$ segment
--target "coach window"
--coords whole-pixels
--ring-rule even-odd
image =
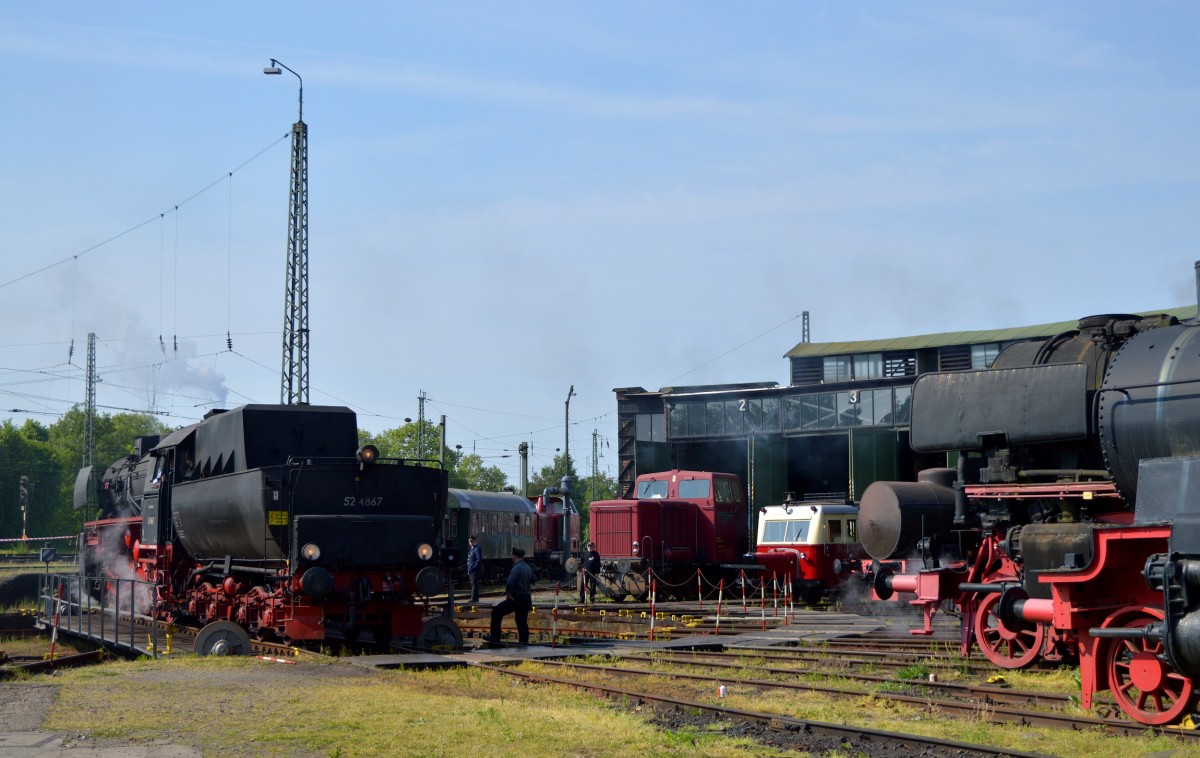
[[[511,530],[513,535],[519,536],[521,532],[520,525],[521,527],[521,515],[516,513],[513,517],[513,525]]]
[[[830,520],[828,523],[828,535],[827,542],[832,543],[842,543],[842,521],[840,520]]]
[[[847,519],[847,541],[852,543],[858,541],[857,534],[857,523],[856,519]]]

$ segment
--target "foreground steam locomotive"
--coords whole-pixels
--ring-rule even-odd
[[[973,641],[998,665],[1016,669],[1044,658],[1080,660],[1083,705],[1089,708],[1095,693],[1109,689],[1126,714],[1145,724],[1172,724],[1193,710],[1200,667],[1200,364],[1200,318],[1182,323],[1167,315],[1146,317],[1115,315],[1082,319],[1076,329],[1043,341],[1020,343],[1003,351],[990,370],[926,374],[913,385],[911,443],[917,452],[952,452],[956,467],[923,471],[917,482],[876,482],[863,493],[860,514],[860,539],[873,560],[873,587],[880,600],[899,594],[926,613],[923,633],[931,632],[931,615],[948,603],[961,613],[965,654]]]
[[[358,448],[356,415],[344,407],[252,405],[210,413],[200,422],[163,437],[139,438],[134,454],[114,463],[99,480],[100,518],[84,525],[82,569],[93,583],[122,579],[141,579],[144,593],[134,611],[156,614],[160,619],[203,627],[196,641],[197,653],[248,653],[252,636],[301,644],[336,639],[386,645],[398,637],[422,645],[458,645],[462,639],[454,622],[442,616],[427,617],[427,605],[419,599],[439,591],[443,584],[438,545],[447,496],[447,472],[431,464],[379,459],[375,447]],[[86,468],[76,482],[75,508],[86,504]]]

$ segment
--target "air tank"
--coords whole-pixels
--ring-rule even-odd
[[[923,537],[948,534],[953,527],[955,492],[948,484],[953,479],[954,471],[949,469],[933,469],[921,472],[918,482],[874,482],[864,491],[859,508],[859,532],[863,547],[872,558],[880,561],[911,557]]]

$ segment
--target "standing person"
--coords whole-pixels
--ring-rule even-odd
[[[470,603],[477,603],[479,600],[479,588],[483,572],[482,553],[481,547],[478,543],[476,537],[472,535],[469,538],[469,547],[467,559],[467,570],[470,582],[471,590],[471,594]]]
[[[513,566],[508,576],[506,584],[506,598],[493,608],[491,616],[491,630],[489,641],[494,645],[500,642],[502,618],[512,612],[517,627],[519,643],[524,645],[529,643],[528,614],[532,608],[531,589],[535,580],[534,571],[524,560],[525,552],[522,548],[514,547],[512,551]]]
[[[597,550],[595,542],[588,542],[586,550],[582,558],[581,575],[579,589],[579,600],[581,604],[585,602],[585,590],[590,589],[590,603],[595,603],[597,577],[601,569],[601,557]]]

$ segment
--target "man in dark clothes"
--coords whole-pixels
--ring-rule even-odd
[[[581,571],[579,589],[579,600],[581,604],[585,602],[585,590],[590,589],[590,603],[595,603],[597,577],[601,569],[601,557],[597,550],[594,542],[589,542],[586,550],[582,557]]]
[[[467,570],[470,582],[471,590],[470,603],[476,603],[479,601],[479,588],[483,570],[482,555],[481,545],[480,547],[475,536],[469,537],[469,548],[467,558]]]
[[[495,645],[500,641],[502,618],[512,612],[517,627],[519,644],[529,644],[528,614],[532,608],[531,589],[535,579],[533,569],[524,561],[525,551],[521,548],[515,546],[512,550],[513,566],[506,581],[506,599],[493,608],[491,616],[491,630],[489,641]]]

